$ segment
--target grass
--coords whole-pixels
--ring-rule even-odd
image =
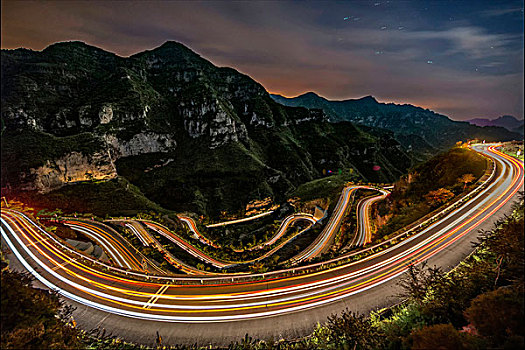
[[[316,199],[325,196],[331,196],[335,194],[339,195],[346,182],[354,180],[357,178],[348,172],[345,174],[328,176],[305,183],[299,186],[296,190],[291,193],[290,197],[298,197],[302,200],[306,201]]]
[[[501,151],[522,161],[524,161],[524,146],[523,142],[510,142],[512,143],[507,143],[502,146]],[[520,154],[518,157],[517,152],[519,150],[520,150]]]

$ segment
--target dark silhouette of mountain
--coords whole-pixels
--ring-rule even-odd
[[[332,122],[345,121],[350,121],[357,124],[383,128],[394,132],[396,139],[406,147],[432,153],[434,149],[443,149],[448,148],[458,141],[476,138],[490,140],[510,140],[522,137],[499,127],[478,127],[465,122],[454,121],[445,116],[426,109],[407,104],[400,105],[391,103],[379,103],[373,96],[368,96],[358,99],[352,99],[337,101],[328,100],[311,92],[292,98],[288,98],[278,95],[272,95],[273,100],[289,106],[323,109]]]
[[[519,120],[512,116],[508,115],[504,115],[492,120],[485,118],[475,118],[466,121],[471,124],[484,127],[487,126],[492,126],[503,127],[510,131],[519,133],[523,136],[523,127],[524,123],[523,120]]]
[[[521,125],[520,125],[512,129],[511,131],[522,135],[523,137],[524,133],[524,124],[522,120]]]
[[[217,67],[180,43],[168,42],[157,48],[124,58],[80,42],[56,43],[41,51],[22,49],[1,51],[2,181],[3,191],[30,191],[44,193],[55,193],[68,184],[94,180],[124,178],[114,184],[136,197],[143,195],[166,208],[177,210],[188,210],[214,215],[223,210],[237,210],[253,199],[271,196],[279,200],[299,185],[320,177],[328,170],[343,172],[368,181],[388,182],[394,180],[413,164],[413,159],[394,138],[391,132],[371,127],[357,127],[346,120],[331,124],[323,110],[284,106],[274,101],[263,87],[248,76],[226,67]],[[120,202],[108,197],[108,205],[118,208]],[[374,171],[374,165],[380,165],[381,171]],[[68,196],[74,195],[75,191],[68,191]]]

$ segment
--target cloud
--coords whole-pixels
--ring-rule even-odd
[[[470,16],[451,22],[442,23],[437,20],[439,13],[422,12],[412,2],[391,3],[376,7],[364,2],[330,2],[316,3],[272,2],[147,2],[16,2],[2,2],[2,47],[27,47],[41,49],[53,42],[67,40],[82,40],[124,56],[155,47],[167,40],[179,40],[216,65],[233,67],[261,82],[270,91],[293,95],[313,90],[329,98],[353,98],[371,94],[383,100],[418,104],[447,113],[456,118],[464,118],[478,115],[523,114],[523,98],[518,95],[523,89],[523,35],[521,31],[492,30]],[[360,17],[361,21],[343,21],[343,15]],[[495,11],[493,21],[499,21]],[[472,11],[477,17],[480,11]],[[434,64],[425,64],[430,59]],[[473,71],[478,66],[481,72]],[[400,24],[404,30],[397,30]]]
[[[466,27],[464,26],[441,30],[430,31],[426,30],[384,31],[372,29],[353,30],[348,38],[343,40],[344,44],[351,48],[357,45],[361,48],[365,47],[376,48],[380,47],[385,51],[399,52],[401,50],[406,50],[411,53],[408,57],[422,57],[424,52],[430,52],[437,51],[430,48],[442,46],[443,50],[437,53],[441,56],[461,53],[472,59],[480,59],[497,56],[502,56],[506,55],[509,49],[519,45],[522,40],[523,36],[519,34],[492,34],[488,33],[482,28],[471,26]]]
[[[480,12],[480,15],[484,17],[496,17],[511,14],[523,14],[523,7],[512,7],[514,8],[495,9],[485,10]]]

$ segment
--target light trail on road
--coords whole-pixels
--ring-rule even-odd
[[[177,258],[170,252],[154,237],[144,228],[141,222],[134,220],[107,220],[114,222],[121,222],[137,236],[145,246],[150,246],[159,251],[163,255],[164,259],[170,263],[173,266],[185,273],[194,275],[195,274],[212,274],[189,265]],[[162,235],[170,239],[171,241],[176,242],[172,237],[177,237],[166,229],[164,233],[160,228],[161,225],[144,221],[144,224],[158,232]],[[186,247],[192,247],[188,243],[184,242],[185,244],[181,245],[186,251]]]
[[[285,218],[281,224],[277,232],[271,239],[261,245],[266,246],[271,245],[277,242],[285,233],[289,227],[293,225],[297,221],[301,221],[305,220],[310,222],[310,226],[314,225],[318,220],[314,216],[310,214],[298,213],[299,214],[294,214]]]
[[[275,235],[268,241],[249,250],[261,249],[265,246],[274,244],[285,234],[289,227],[298,221],[306,221],[310,222],[310,225],[297,233],[289,239],[283,242],[268,252],[254,259],[235,262],[218,260],[211,257],[209,255],[194,247],[183,239],[164,226],[155,222],[145,220],[141,220],[147,227],[157,232],[167,238],[193,256],[198,258],[207,263],[219,268],[223,268],[235,265],[251,263],[253,262],[262,260],[272,255],[295,237],[301,234],[318,221],[312,215],[308,214],[298,213],[289,216],[284,219]],[[195,226],[194,222],[192,226]]]
[[[208,256],[208,255],[197,249],[175,234],[170,230],[164,226],[160,224],[153,222],[144,220],[143,223],[149,228],[157,232],[168,239],[193,256],[214,266],[220,268],[231,265],[231,263],[223,262],[219,261]]]
[[[152,278],[148,281],[114,274],[110,271],[101,271],[80,261],[75,261],[48,239],[47,234],[25,215],[9,210],[2,210],[2,238],[16,257],[41,283],[78,303],[107,312],[146,321],[184,323],[218,323],[245,320],[256,320],[319,308],[343,299],[348,300],[354,295],[375,288],[403,274],[409,265],[424,261],[437,255],[476,230],[478,226],[495,213],[523,187],[523,164],[491,147],[479,151],[491,156],[496,164],[498,170],[490,183],[462,205],[408,238],[390,247],[361,260],[345,263],[335,267],[308,273],[309,266],[270,273],[265,277],[251,276],[189,276],[184,279],[174,276],[161,281]],[[328,223],[325,234],[314,244],[308,255],[320,254],[338,228],[351,194],[356,188],[349,188],[334,210],[332,217],[339,218]]]
[[[357,213],[357,231],[353,241],[351,242],[351,246],[364,246],[372,241],[372,229],[370,223],[370,208],[374,203],[383,199],[390,193],[383,189],[378,189],[382,194],[378,196],[374,196],[369,198],[365,198],[359,201],[356,211]]]
[[[266,212],[265,212],[252,216],[244,218],[233,220],[218,223],[205,225],[208,229],[209,228],[224,226],[251,221],[271,214],[275,211],[271,210]]]
[[[143,271],[143,261],[146,261],[146,267],[148,271],[155,273],[165,273],[153,263],[147,259],[123,237],[116,231],[110,227],[102,223],[91,220],[84,220],[73,218],[65,218],[58,221],[65,225],[88,236],[101,245],[108,256],[112,257],[113,263],[117,266],[133,270]]]
[[[262,260],[272,255],[292,239],[304,232],[318,221],[313,215],[304,213],[296,213],[286,217],[273,237],[269,240],[257,246],[246,250],[252,250],[261,249],[267,246],[275,244],[278,240],[284,236],[288,229],[298,221],[306,221],[310,223],[306,228],[298,232],[292,237],[266,253],[257,258],[241,261],[223,261],[212,257],[195,247],[163,225],[149,220],[139,220],[149,228],[157,232],[168,239],[193,256],[218,268],[225,268],[233,265],[244,264]],[[206,238],[199,232],[195,223],[190,217],[179,217],[181,221],[187,224],[191,231],[202,241]],[[207,240],[206,244],[211,245],[211,241]],[[214,245],[215,248],[220,249],[218,245]],[[237,252],[242,252],[242,250],[233,250]]]
[[[360,189],[366,189],[377,190],[376,188],[368,186],[349,186],[344,188],[342,193],[328,223],[317,238],[303,251],[289,260],[296,264],[303,261],[312,259],[323,254],[330,246],[335,236],[339,230],[341,223],[351,199],[355,192]],[[364,216],[361,212],[358,216]]]
[[[127,268],[131,269],[140,267],[140,262],[135,260],[131,256],[127,259],[123,256],[127,253],[118,248],[120,245],[116,242],[109,239],[103,234],[100,233],[95,230],[91,230],[86,228],[82,225],[78,225],[67,221],[61,221],[64,225],[68,226],[74,230],[80,232],[101,246],[104,251],[114,264],[120,267]]]
[[[188,229],[193,233],[198,240],[207,245],[211,246],[215,248],[220,248],[220,247],[208,239],[200,233],[195,222],[192,218],[184,216],[178,216],[179,220],[183,223],[187,225]]]
[[[286,232],[288,228],[298,221],[304,220],[309,221],[313,226],[318,220],[312,214],[304,213],[296,213],[285,217],[275,235],[269,240],[257,246],[247,250],[261,249],[265,246],[275,244]],[[178,216],[181,222],[185,223],[189,229],[195,236],[198,239],[203,243],[212,246],[217,249],[220,249],[221,247],[209,240],[199,231],[195,222],[192,218],[184,216]],[[234,222],[230,221],[229,224],[237,223],[245,221],[243,218]],[[212,227],[223,226],[223,224],[207,225],[206,227]],[[241,252],[244,250],[233,250],[237,252]],[[266,215],[272,212],[262,213]],[[250,217],[248,219],[252,219],[255,217]],[[184,240],[183,244],[187,244]]]

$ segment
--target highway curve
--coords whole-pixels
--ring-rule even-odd
[[[18,261],[11,264],[30,271],[45,287],[55,289],[77,308],[74,314],[78,325],[87,329],[99,326],[114,334],[131,341],[152,344],[157,330],[166,344],[175,343],[224,345],[241,338],[247,333],[256,337],[277,339],[281,336],[291,338],[309,333],[317,322],[324,322],[327,316],[346,307],[356,311],[365,312],[395,303],[396,282],[406,270],[408,264],[416,264],[425,261],[449,269],[472,251],[471,241],[475,240],[480,228],[491,228],[493,222],[507,211],[516,193],[523,188],[523,164],[491,147],[475,146],[478,150],[493,158],[496,168],[490,182],[463,204],[417,233],[388,248],[361,260],[318,271],[309,266],[257,275],[227,276],[191,276],[174,278],[167,276],[149,276],[136,273],[125,275],[110,269],[106,271],[81,259],[75,260],[54,244],[47,233],[22,214],[8,210],[2,212],[2,237]]]
[[[276,243],[282,237],[293,224],[299,221],[306,221],[310,224],[306,228],[300,231],[293,236],[278,245],[266,253],[252,260],[240,261],[227,261],[215,259],[191,244],[163,225],[153,221],[147,220],[140,220],[140,223],[134,220],[113,219],[108,221],[123,222],[127,222],[127,225],[135,225],[135,232],[139,235],[138,231],[142,231],[139,237],[144,236],[152,237],[142,229],[141,223],[165,237],[178,246],[193,256],[209,264],[218,268],[223,268],[239,264],[250,263],[256,261],[262,260],[272,255],[295,237],[303,233],[318,221],[312,214],[296,213],[286,217],[282,222],[275,234],[267,241],[247,250],[257,250]],[[195,237],[205,244],[220,250],[221,247],[212,242],[199,232],[193,219],[179,215],[179,219],[186,224]],[[183,271],[193,274],[199,271],[186,265]],[[194,269],[191,271],[185,268]],[[184,264],[178,260],[180,264]]]
[[[379,190],[382,194],[378,196],[373,196],[365,198],[359,201],[356,211],[357,213],[357,230],[356,234],[354,238],[350,244],[350,246],[364,246],[372,241],[372,229],[370,225],[370,208],[372,204],[378,201],[383,199],[387,196],[389,192],[383,189]]]
[[[111,259],[114,265],[127,269],[142,271],[145,263],[146,270],[152,273],[166,273],[143,255],[115,230],[104,224],[91,220],[86,220],[74,218],[66,218],[59,221],[65,225],[70,227],[74,230],[79,231],[93,240],[102,247],[102,248]]]
[[[308,221],[312,227],[318,220],[312,214],[304,213],[295,213],[288,216],[283,220],[276,233],[267,241],[257,246],[247,249],[246,250],[255,250],[264,248],[266,246],[271,245],[277,242],[296,221]],[[198,230],[195,222],[192,218],[184,216],[177,217],[184,223],[193,234],[193,237],[199,239],[203,243],[214,247],[215,248],[222,248],[215,244],[208,239]],[[234,223],[243,222],[240,220],[235,220],[225,223],[209,225],[206,227],[215,227],[228,224],[229,225]],[[240,252],[245,250],[234,250]],[[247,219],[251,219],[255,217],[250,217]],[[269,212],[263,214],[267,215]]]
[[[308,214],[297,213],[289,216],[284,219],[274,236],[262,244],[251,249],[251,250],[260,249],[266,246],[274,244],[285,234],[289,227],[293,225],[297,221],[308,221],[310,224],[305,228],[264,254],[254,259],[236,262],[220,260],[211,257],[204,252],[198,249],[180,237],[164,226],[158,223],[146,220],[141,220],[147,227],[157,232],[168,239],[193,256],[218,268],[223,268],[239,264],[244,264],[262,260],[272,255],[280,249],[295,237],[301,234],[318,221],[312,215]],[[191,218],[185,218],[185,223],[189,226],[191,231],[201,239],[206,238],[198,231],[194,222]],[[221,249],[215,245],[216,249]]]
[[[318,221],[313,215],[304,213],[296,213],[285,217],[275,234],[267,241],[248,250],[257,250],[276,243],[295,222],[306,221],[309,225],[269,251],[254,259],[243,261],[226,261],[215,259],[191,244],[161,224],[148,220],[115,219],[107,220],[127,227],[139,240],[145,246],[151,245],[161,252],[173,266],[188,274],[221,274],[204,271],[189,265],[178,259],[166,250],[144,227],[145,226],[163,236],[193,256],[217,268],[223,268],[239,264],[244,264],[262,260],[274,254],[294,238],[307,230]],[[67,218],[61,221],[70,227],[87,235],[97,242],[111,258],[112,262],[119,267],[138,270],[142,270],[141,259],[136,257],[139,252],[110,227],[96,221]],[[179,219],[186,224],[195,237],[203,243],[220,249],[217,245],[210,241],[198,231],[196,223],[189,217],[180,216]],[[142,259],[148,262],[148,271],[165,273],[141,255]],[[343,215],[346,205],[340,211],[334,210],[334,216]],[[365,187],[357,185],[355,189]],[[226,222],[227,225],[233,222]]]

